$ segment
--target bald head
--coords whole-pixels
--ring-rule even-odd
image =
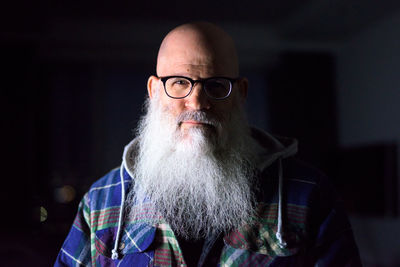
[[[229,35],[220,28],[210,23],[202,22],[183,24],[169,32],[163,41],[160,47],[157,60],[157,76],[184,75],[192,74],[192,76],[199,76],[196,78],[205,78],[208,76],[220,76],[237,77],[239,73],[237,54],[233,41]]]
[[[154,99],[172,118],[177,118],[186,112],[205,112],[219,118],[221,122],[228,121],[233,111],[242,106],[247,96],[248,80],[244,77],[239,77],[238,61],[233,41],[230,36],[220,28],[210,23],[200,22],[181,25],[169,32],[162,42],[157,59],[157,76],[151,75],[148,80],[147,87],[150,99]],[[205,79],[212,77],[222,77],[229,78],[230,83],[229,94],[226,98],[217,100],[210,96],[204,88]],[[196,80],[203,81],[188,87],[187,80],[177,79],[168,79],[177,90],[183,90],[188,94],[181,98],[172,97],[167,93],[166,82],[162,77],[181,76]],[[200,128],[205,129],[202,124],[195,120],[179,123],[179,129],[184,136],[193,128]],[[219,86],[227,90],[227,84],[218,80],[213,86]]]

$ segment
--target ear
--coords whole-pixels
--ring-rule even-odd
[[[147,87],[149,98],[153,98],[156,94],[156,90],[158,90],[157,82],[159,81],[159,78],[153,75],[151,76],[150,76],[147,83]]]
[[[241,103],[244,103],[247,97],[248,89],[248,79],[245,77],[241,77],[237,82],[238,86],[238,90],[239,94],[238,96]]]

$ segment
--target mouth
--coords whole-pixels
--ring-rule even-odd
[[[183,120],[185,121],[180,122],[179,126],[182,128],[195,127],[201,127],[213,129],[216,128],[213,125],[208,123],[194,120]]]
[[[211,114],[207,114],[206,112],[200,111],[187,111],[181,113],[177,118],[177,125],[182,132],[186,132],[192,129],[198,129],[208,133],[209,134],[216,133],[218,134],[220,128],[220,124],[215,115]]]

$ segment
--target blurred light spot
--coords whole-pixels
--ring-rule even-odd
[[[75,199],[76,193],[75,189],[72,186],[66,185],[59,188],[56,188],[54,192],[56,201],[57,201],[61,203],[66,203],[70,202]]]
[[[47,210],[42,206],[40,208],[40,222],[42,222],[46,221],[48,214]]]

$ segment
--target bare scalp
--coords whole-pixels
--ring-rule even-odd
[[[231,37],[219,27],[213,24],[205,22],[197,22],[182,25],[170,31],[164,39],[160,47],[157,60],[157,76],[163,76],[185,74],[181,72],[191,73],[192,70],[195,74],[197,69],[207,70],[200,74],[207,75],[238,77],[239,73],[238,59],[235,46]]]

